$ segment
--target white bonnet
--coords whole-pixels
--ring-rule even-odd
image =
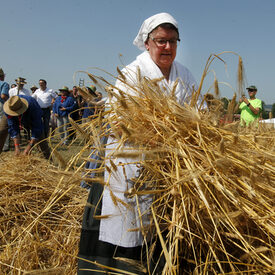
[[[178,24],[177,22],[170,14],[166,13],[160,13],[150,17],[144,21],[136,37],[133,42],[133,44],[142,50],[146,50],[145,46],[144,44],[148,37],[148,34],[158,26],[161,24],[166,23],[170,23],[176,27],[178,30]]]

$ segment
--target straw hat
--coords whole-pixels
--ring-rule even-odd
[[[66,86],[64,86],[58,90],[61,92],[64,92],[65,91],[69,93],[70,92],[68,87]]]
[[[17,77],[19,78],[15,79],[16,83],[19,84],[27,84],[26,80],[25,82],[26,79],[21,77]]]
[[[89,86],[86,87],[89,93],[90,94],[94,96],[97,96],[95,92],[96,91],[96,87],[94,86],[87,87]]]
[[[34,85],[29,89],[33,90],[37,90],[38,88],[38,87]]]
[[[17,96],[12,96],[4,103],[3,108],[4,112],[9,115],[14,116],[18,116],[22,114],[27,110],[28,106],[29,105],[27,100],[24,98]]]
[[[89,87],[94,93],[96,90],[96,86],[92,85]]]

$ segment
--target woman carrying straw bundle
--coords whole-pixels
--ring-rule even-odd
[[[105,171],[105,188],[100,184],[92,184],[88,199],[88,205],[85,209],[82,228],[79,253],[79,267],[78,274],[102,274],[93,270],[124,271],[128,271],[137,274],[144,274],[141,270],[137,271],[133,265],[127,265],[124,261],[120,261],[114,258],[123,258],[141,261],[142,256],[142,246],[144,242],[144,237],[141,231],[136,229],[141,227],[139,211],[143,213],[150,210],[150,199],[140,199],[138,207],[135,198],[128,198],[125,194],[132,187],[131,179],[139,176],[138,158],[110,157],[117,147],[117,139],[109,136],[106,148],[106,159],[113,159],[105,163],[106,167],[116,166],[116,169]],[[143,53],[137,56],[136,60],[124,68],[116,84],[116,88],[128,94],[135,94],[135,88],[140,78],[158,79],[158,84],[167,95],[173,93],[180,105],[190,100],[192,89],[196,89],[197,85],[190,71],[175,60],[177,51],[178,42],[180,41],[177,21],[168,13],[159,13],[145,20],[133,42]],[[150,216],[143,215],[143,225],[148,224]],[[94,220],[94,216],[108,217]],[[98,265],[91,263],[96,262],[100,264],[102,268]],[[118,202],[114,202],[114,198],[118,198]],[[114,269],[105,269],[111,267]]]

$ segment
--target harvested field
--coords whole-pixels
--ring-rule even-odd
[[[87,124],[74,126],[80,136],[86,141],[82,148],[69,161],[55,153],[61,170],[34,156],[27,158],[3,158],[0,177],[1,191],[1,273],[16,274],[42,269],[62,274],[75,274],[77,249],[79,238],[81,218],[88,192],[79,186],[88,152],[92,149],[102,152],[104,148],[99,140],[102,136],[111,134],[117,138],[116,150],[113,155],[104,156],[106,161],[117,156],[139,157],[139,164],[142,168],[139,177],[131,179],[135,185],[125,195],[135,199],[145,195],[152,197],[153,201],[150,209],[151,217],[151,225],[138,228],[146,237],[150,233],[152,243],[143,246],[149,260],[153,252],[155,236],[161,240],[162,254],[165,260],[164,274],[274,274],[275,208],[274,202],[275,188],[275,130],[262,125],[257,129],[241,128],[238,123],[220,124],[221,107],[218,92],[214,95],[215,101],[210,110],[196,105],[201,89],[203,77],[199,90],[194,92],[191,101],[184,106],[178,104],[173,93],[164,95],[157,85],[157,80],[152,81],[141,77],[135,85],[124,82],[136,93],[129,95],[122,91],[109,93],[115,99],[104,114]],[[111,160],[108,173],[115,173],[117,168]],[[232,100],[229,110],[228,117],[232,114],[235,102]],[[128,151],[120,150],[126,142]],[[114,197],[114,202],[118,204],[123,203]],[[98,82],[96,76],[91,75],[92,80]],[[95,170],[102,173],[103,167]],[[79,88],[84,96],[86,91]],[[241,91],[241,75],[239,85]]]
[[[83,208],[86,201],[87,191],[79,187],[79,179],[73,177],[72,173],[63,172],[51,165],[46,161],[36,156],[14,158],[13,154],[1,154],[1,161],[0,180],[1,192],[0,213],[1,225],[0,232],[1,236],[0,257],[0,274],[41,274],[41,270],[47,270],[53,272],[44,274],[76,274],[76,256],[78,252],[78,246]],[[35,273],[34,270],[39,270],[39,273]]]

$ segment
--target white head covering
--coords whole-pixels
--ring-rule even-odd
[[[158,26],[161,24],[166,23],[170,23],[176,27],[178,30],[178,24],[177,22],[170,14],[166,13],[160,13],[150,17],[144,21],[136,37],[133,42],[133,44],[142,50],[146,50],[144,43],[148,37],[148,34]]]

